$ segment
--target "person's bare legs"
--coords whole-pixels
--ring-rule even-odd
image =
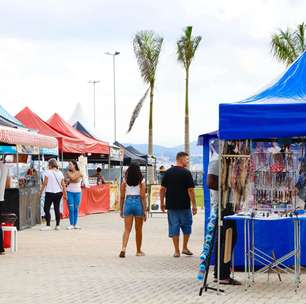
[[[144,255],[142,251],[141,252],[142,240],[142,236],[143,218],[141,217],[135,217],[135,221],[136,239],[136,246],[137,250],[136,255],[140,256]]]
[[[178,236],[173,236],[172,238],[175,250],[174,256],[177,257],[181,256],[180,255],[179,242],[179,236],[177,235]]]
[[[131,230],[132,230],[133,221],[133,217],[131,216],[129,216],[124,218],[125,228],[123,235],[122,242],[122,251],[125,253],[128,242]]]
[[[186,234],[184,234],[183,239],[183,251],[189,251],[188,246],[188,242],[190,237],[189,233],[188,235]]]

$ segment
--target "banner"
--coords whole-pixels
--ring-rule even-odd
[[[124,158],[124,149],[122,148],[112,147],[111,145],[110,150],[110,160],[113,161],[123,162]]]
[[[120,203],[119,201],[120,197],[119,192],[120,194],[119,188],[119,184],[117,183],[113,184],[110,184],[110,210],[116,211],[120,210]]]
[[[150,188],[150,213],[162,212],[160,208],[160,193],[161,185],[151,185]]]
[[[39,147],[37,147],[26,145],[16,145],[17,151],[20,154],[34,155],[38,155],[39,153]]]

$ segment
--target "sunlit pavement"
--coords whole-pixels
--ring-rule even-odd
[[[256,277],[256,284],[246,292],[243,287],[227,287],[225,294],[217,296],[213,291],[198,297],[200,284],[195,280],[199,260],[198,256],[202,240],[203,212],[194,218],[194,229],[189,248],[196,253],[196,257],[183,257],[176,259],[172,257],[173,252],[170,241],[167,236],[167,224],[165,215],[155,215],[145,224],[143,249],[146,253],[146,257],[135,257],[134,235],[130,241],[126,259],[118,259],[123,225],[118,213],[113,213],[94,215],[80,218],[81,231],[68,231],[64,229],[67,225],[67,221],[62,221],[62,231],[40,232],[39,226],[18,233],[19,248],[17,253],[0,256],[0,303],[28,304],[39,303],[136,303],[244,303],[306,303],[306,286],[302,284],[299,291],[295,294],[292,276],[282,275],[283,282],[279,282],[276,275],[270,275],[269,283],[266,275],[260,275]],[[237,273],[235,278],[244,279],[243,273]],[[302,275],[302,281],[306,281],[306,276]]]

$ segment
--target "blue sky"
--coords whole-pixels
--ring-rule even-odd
[[[176,61],[175,43],[181,34],[184,26],[194,25],[194,34],[201,35],[203,39],[191,69],[190,86],[191,136],[194,141],[199,134],[216,128],[218,123],[218,103],[235,101],[249,96],[274,79],[284,70],[284,66],[273,59],[270,50],[270,36],[279,28],[293,27],[304,21],[306,5],[302,0],[264,0],[250,1],[236,0],[201,1],[197,0],[181,1],[140,1],[136,0],[98,1],[91,0],[85,1],[71,0],[51,1],[34,0],[20,1],[6,1],[0,0],[0,96],[1,104],[14,115],[27,105],[46,120],[56,111],[68,120],[78,102],[86,109],[88,118],[92,121],[92,90],[87,81],[91,79],[101,80],[96,89],[97,113],[97,128],[103,139],[111,141],[113,133],[112,61],[104,52],[117,50],[121,52],[117,60],[118,139],[124,142],[143,143],[147,141],[147,129],[148,107],[145,106],[131,133],[126,134],[131,111],[146,89],[139,73],[132,47],[132,40],[135,33],[140,30],[151,29],[163,36],[164,40],[157,77],[154,113],[154,143],[170,146],[183,143],[184,70]]]

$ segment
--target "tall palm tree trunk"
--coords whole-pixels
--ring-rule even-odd
[[[189,126],[189,71],[190,70],[186,69],[186,78],[185,83],[186,87],[185,88],[185,123],[184,142],[184,146],[185,152],[189,154],[190,156],[190,145]]]
[[[154,83],[150,85],[150,100],[149,119],[149,125],[148,144],[148,155],[151,156],[153,155],[153,100],[154,94],[153,96],[154,87]],[[152,167],[148,167],[148,183],[151,184],[154,182],[154,168]]]

